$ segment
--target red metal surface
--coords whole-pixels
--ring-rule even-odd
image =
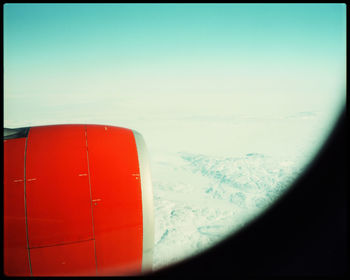
[[[38,276],[92,276],[96,275],[96,269],[94,253],[94,247],[93,240],[86,241],[62,245],[45,247],[41,248],[30,249],[32,268],[33,275]]]
[[[29,259],[28,255],[26,234],[25,215],[24,186],[24,167],[25,145],[25,138],[17,138],[19,139],[4,140],[4,223],[4,271],[6,275],[26,276],[30,275]]]
[[[93,239],[93,230],[90,191],[88,173],[85,130],[83,125],[62,125],[56,126],[34,127],[30,129],[27,146],[26,176],[27,216],[29,243],[30,248],[55,245]]]
[[[116,127],[92,125],[56,125],[30,128],[27,140],[27,151],[25,156],[25,138],[4,140],[4,237],[5,273],[9,275],[30,275],[30,267],[34,276],[75,275],[120,275],[140,273],[142,262],[142,201],[138,157],[134,136],[131,130]],[[29,253],[27,249],[27,235],[29,246]]]
[[[87,128],[87,134],[90,177],[92,194],[97,264],[98,275],[117,275],[141,272],[142,256],[142,202],[138,160],[136,146],[132,131],[127,129],[105,126],[89,125]]]

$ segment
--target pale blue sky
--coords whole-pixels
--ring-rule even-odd
[[[335,99],[333,92],[345,88],[346,23],[346,4],[129,4],[5,4],[4,9],[4,73],[5,123],[19,123],[23,120],[37,122],[49,117],[44,109],[51,108],[50,118],[54,120],[54,106],[65,101],[67,105],[66,111],[74,114],[74,120],[79,121],[82,111],[81,104],[116,100],[133,95],[145,96],[151,94],[171,95],[192,94],[223,94],[251,96],[269,94],[285,95],[287,99],[294,95],[301,95],[310,103],[316,94],[324,104],[329,104],[329,99]]]

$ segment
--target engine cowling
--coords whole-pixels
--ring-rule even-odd
[[[119,127],[99,125],[54,125],[15,129],[4,129],[4,270],[7,275],[29,276],[78,275],[126,275],[143,273],[151,270],[154,240],[153,194],[147,152],[143,137],[136,131]]]

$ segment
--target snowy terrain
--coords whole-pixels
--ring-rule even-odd
[[[177,180],[169,180],[160,177],[153,181],[154,187],[155,222],[156,223],[154,261],[154,269],[160,268],[185,257],[200,252],[219,241],[229,233],[234,231],[243,226],[274,201],[283,191],[298,175],[300,171],[293,161],[286,159],[278,159],[260,154],[251,153],[240,157],[212,157],[199,154],[183,153],[178,153],[177,164],[158,162],[157,166],[158,172],[162,171]]]
[[[208,95],[189,95],[181,94],[166,96],[159,94],[153,94],[119,99],[112,96],[108,99],[94,96],[87,102],[83,102],[79,99],[62,99],[54,104],[49,100],[41,100],[43,109],[40,114],[32,116],[26,120],[16,119],[15,113],[12,119],[5,119],[5,127],[15,127],[65,123],[93,123],[119,126],[135,129],[143,135],[149,151],[154,192],[155,228],[155,239],[153,268],[158,269],[204,250],[242,227],[272,204],[304,169],[321,146],[337,116],[329,107],[306,102],[302,95],[294,95],[292,100],[286,101],[288,95],[255,96],[254,100],[241,95],[218,94]]]

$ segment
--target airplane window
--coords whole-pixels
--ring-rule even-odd
[[[346,4],[5,4],[4,9],[4,127],[15,128],[54,124],[100,124],[132,128],[142,133],[149,151],[154,196],[155,240],[153,256],[153,269],[157,270],[201,252],[248,224],[281,197],[293,182],[306,168],[321,148],[345,104],[346,42]]]

